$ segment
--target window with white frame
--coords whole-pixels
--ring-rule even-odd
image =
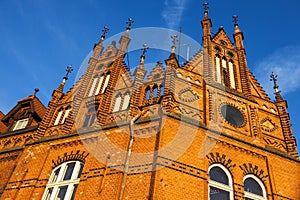
[[[26,118],[24,119],[18,120],[15,125],[13,129],[13,131],[25,128],[27,126],[29,119],[30,118]]]
[[[212,200],[233,200],[233,195],[232,180],[231,176],[229,172],[223,165],[219,164],[214,164],[209,167],[209,199]]]
[[[65,111],[64,115],[62,119],[61,124],[65,123],[65,122],[69,115],[71,110],[71,108],[72,107],[68,106]]]
[[[130,99],[130,94],[131,93],[127,92],[124,97],[122,106],[121,110],[126,110],[128,108]]]
[[[109,82],[110,78],[110,72],[108,72],[108,74],[106,76],[105,80],[101,93],[104,93],[105,92]]]
[[[266,200],[266,191],[264,186],[261,180],[255,176],[251,174],[250,175],[246,175],[244,178],[244,188],[245,200]]]
[[[122,98],[121,94],[118,94],[115,99],[115,104],[114,105],[113,112],[116,112],[120,110],[120,106],[121,104]]]
[[[98,77],[99,76],[95,75],[93,81],[89,92],[88,97],[91,97],[94,93],[95,88],[98,81]]]
[[[56,119],[54,123],[55,126],[58,125],[60,120],[63,113],[63,108],[60,108],[57,115]]]
[[[71,161],[63,163],[54,169],[53,170],[45,190],[42,200],[73,200],[75,197],[75,195],[83,168],[83,163],[79,161]]]

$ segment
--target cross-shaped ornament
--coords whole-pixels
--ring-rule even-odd
[[[207,2],[203,3],[203,5],[204,11],[208,11],[208,9],[209,7]]]
[[[147,51],[149,48],[149,46],[148,48],[146,43],[144,43],[143,46],[144,47],[140,50],[143,50],[142,55],[144,56]]]
[[[273,81],[274,85],[273,88],[274,88],[277,93],[278,91],[279,86],[277,84],[277,78],[278,76],[273,73],[275,72],[272,72],[270,76],[270,81]]]
[[[235,26],[238,26],[238,16],[236,15],[234,15],[232,16],[233,20]]]
[[[178,41],[177,38],[178,37],[175,33],[172,37],[171,35],[172,41],[172,47],[176,47],[176,42]]]
[[[64,78],[65,79],[67,80],[68,79],[68,75],[73,71],[73,69],[72,65],[69,65],[66,70],[66,74]]]
[[[109,27],[108,26],[104,26],[103,31],[102,29],[101,40],[104,40],[109,29]]]
[[[129,30],[131,29],[131,26],[134,22],[132,18],[128,18],[128,19],[127,23],[126,21],[127,27],[126,29]]]

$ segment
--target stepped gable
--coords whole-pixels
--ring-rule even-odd
[[[182,68],[192,72],[197,73],[201,75],[202,75],[203,71],[203,50],[199,50],[195,55],[190,58],[190,60],[183,64]]]
[[[158,79],[164,78],[163,77],[165,73],[165,71],[162,65],[162,63],[158,62],[157,63],[155,67],[154,67],[147,77],[146,82],[152,82]]]
[[[249,69],[248,75],[249,74],[250,81],[251,85],[251,91],[254,96],[261,98],[265,100],[270,101],[270,99],[262,87],[257,81],[255,77]]]

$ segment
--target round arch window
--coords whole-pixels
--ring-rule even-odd
[[[243,125],[245,121],[244,115],[242,114],[240,110],[230,105],[226,104],[221,107],[221,113],[224,119],[230,124],[234,126],[239,127],[243,126]]]

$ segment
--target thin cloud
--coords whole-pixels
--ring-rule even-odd
[[[181,17],[185,8],[185,7],[187,0],[165,0],[164,3],[164,8],[162,12],[162,16],[166,23],[168,28],[173,29],[177,27],[175,26],[178,26],[181,20]]]
[[[273,71],[278,77],[278,83],[281,94],[286,94],[294,91],[300,88],[300,46],[286,46],[276,51],[272,54],[268,56],[256,65],[254,71],[257,79],[262,85],[265,90],[269,95],[274,93],[273,84],[270,80],[270,75]]]

